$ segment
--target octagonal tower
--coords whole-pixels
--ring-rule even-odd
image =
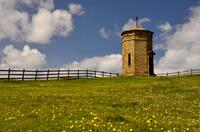
[[[129,29],[124,31],[121,33],[122,39],[122,75],[127,76],[132,76],[137,75],[135,76],[145,75],[149,76],[150,75],[154,75],[154,65],[153,60],[154,62],[154,57],[155,53],[153,51],[153,40],[152,42],[153,36],[153,32],[149,30],[143,29],[145,28],[140,27],[138,20],[138,17],[136,17],[136,23],[135,27]]]

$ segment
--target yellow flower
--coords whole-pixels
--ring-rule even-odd
[[[71,125],[70,128],[71,129],[75,126]]]
[[[116,128],[113,128],[113,131],[116,131]]]

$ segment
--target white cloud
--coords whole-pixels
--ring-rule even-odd
[[[66,37],[67,36],[72,32],[74,27],[73,22],[72,15],[67,12],[68,11],[60,10],[56,10],[52,12],[49,11],[45,9],[40,9],[36,15],[34,17],[33,15],[32,29],[30,33],[28,35],[28,42],[41,43],[46,44],[44,43],[49,43],[52,36],[57,35]]]
[[[77,15],[81,15],[85,14],[85,10],[84,12],[83,8],[81,4],[70,3],[68,6],[68,9],[71,14]]]
[[[161,43],[154,45],[153,50],[166,50],[167,48],[167,46]]]
[[[15,2],[15,6],[17,3],[28,5],[26,6],[30,6],[35,7],[33,6],[40,8],[44,8],[49,10],[53,10],[54,8],[54,0],[12,0]]]
[[[133,19],[129,19],[127,23],[122,27],[122,31],[126,30],[133,27],[135,25],[135,21]]]
[[[18,69],[26,68],[29,69],[33,69],[42,68],[46,63],[46,56],[38,51],[37,49],[32,49],[27,45],[24,46],[23,50],[19,50],[13,47],[13,45],[7,45],[3,51],[3,58],[1,60],[0,68],[3,69],[13,68]]]
[[[87,58],[80,61],[75,61],[71,63],[65,65],[64,68],[71,69],[89,69],[100,70],[110,72],[120,72],[121,70],[121,55],[119,54],[113,54],[104,56],[101,57],[97,57]]]
[[[200,6],[195,7],[191,8],[191,15],[188,19],[188,21],[183,24],[178,26],[176,29],[174,33],[169,34],[165,37],[166,39],[164,43],[162,44],[166,45],[167,51],[166,49],[165,55],[161,58],[156,66],[156,72],[168,72],[184,70],[191,69],[199,69],[200,67],[200,39],[199,35],[200,25]]]
[[[140,25],[141,24],[150,22],[152,21],[148,18],[142,18],[140,19],[139,20]]]
[[[37,43],[46,44],[44,43],[49,43],[52,37],[55,36],[60,36],[67,37],[73,31],[74,27],[72,15],[69,11],[60,9],[54,10],[54,5],[53,0],[11,0],[13,1],[7,0],[0,0],[0,18],[4,18],[0,20],[0,40],[5,39],[10,39],[13,41],[21,41]],[[31,14],[27,12],[24,10],[19,10],[17,9],[21,6],[32,7],[36,7],[37,13],[35,14]],[[84,12],[81,5],[77,5],[77,12],[73,12],[73,14],[79,13],[80,15]]]
[[[126,24],[122,27],[122,31],[126,30],[130,28],[134,27],[135,23],[135,21],[134,20],[130,18]],[[139,20],[140,25],[141,24],[146,23],[152,21],[148,18],[142,18],[140,19]]]
[[[110,32],[108,30],[107,32],[105,28],[101,28],[99,31],[99,35],[104,39],[108,39],[110,35]]]
[[[8,38],[12,40],[16,40],[24,38],[24,35],[25,33],[28,29],[28,25],[29,21],[28,17],[29,17],[28,13],[24,12],[19,12],[21,11],[14,10],[14,6],[16,2],[16,0],[12,1],[6,1],[0,0],[0,34],[0,39],[3,39]]]
[[[28,1],[32,1],[36,3],[39,3],[39,8],[45,8],[43,9],[53,10],[54,8],[54,0],[30,0]],[[26,1],[28,0],[23,0]]]
[[[164,32],[169,32],[173,30],[173,28],[169,22],[166,22],[158,26],[159,29]]]

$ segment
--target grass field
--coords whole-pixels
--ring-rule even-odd
[[[0,81],[0,131],[53,131],[63,132],[74,131],[146,131],[165,131],[170,132],[177,131],[200,131],[200,76],[194,77],[167,78],[151,77],[108,78],[92,79],[69,80],[49,81],[26,82],[18,81],[8,82],[4,81]]]

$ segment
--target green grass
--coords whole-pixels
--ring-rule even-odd
[[[176,131],[200,131],[200,76],[194,77],[167,78],[149,77],[110,78],[70,80],[26,82],[18,81],[8,82],[4,81],[0,81],[0,131],[64,131],[115,131]]]

